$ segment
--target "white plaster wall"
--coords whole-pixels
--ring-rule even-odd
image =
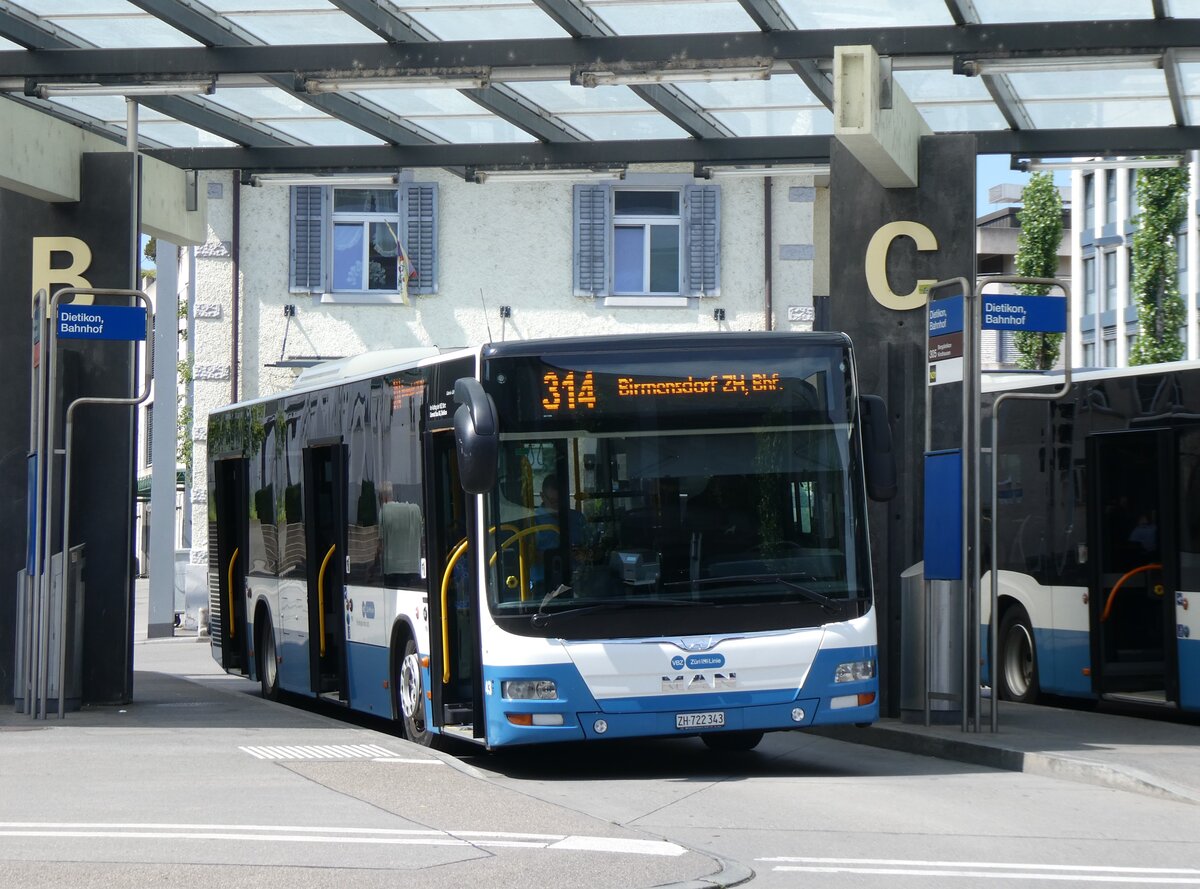
[[[289,292],[289,189],[284,186],[240,187],[240,243],[241,319],[239,399],[253,398],[289,387],[296,375],[294,370],[266,367],[286,356],[350,356],[371,350],[421,345],[460,346],[501,339],[675,331],[760,330],[765,328],[763,180],[757,177],[716,179],[721,188],[721,296],[690,300],[687,308],[605,307],[602,300],[572,296],[573,182],[471,184],[440,170],[420,170],[413,179],[439,183],[438,294],[411,297],[411,305],[358,305],[322,302],[319,295]],[[196,255],[193,560],[202,560],[207,535],[205,429],[209,412],[231,402],[232,260],[226,247],[232,239],[233,174],[224,172],[203,176],[199,189],[207,196],[208,240]],[[814,209],[822,188],[813,190],[811,177],[778,177],[773,180],[772,242],[774,325],[777,329],[811,329],[811,320],[788,322],[788,306],[813,307]],[[677,175],[691,172],[691,166],[642,170]],[[501,322],[499,306],[511,306],[511,319]],[[287,323],[283,306],[295,305],[297,314]],[[725,321],[714,321],[715,308],[725,309]],[[221,184],[219,196],[208,183]]]

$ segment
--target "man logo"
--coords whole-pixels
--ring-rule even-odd
[[[728,674],[714,673],[708,676],[702,673],[698,673],[691,676],[678,675],[674,677],[666,676],[661,677],[661,691],[666,692],[684,693],[737,688],[736,673],[730,671]]]

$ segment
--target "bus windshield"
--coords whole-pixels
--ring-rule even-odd
[[[770,629],[816,625],[864,613],[870,596],[860,472],[852,430],[854,415],[848,351],[844,345],[795,346],[718,350],[703,356],[685,353],[612,351],[495,358],[485,362],[484,382],[497,404],[501,429],[498,482],[487,498],[488,594],[493,616],[512,632],[569,638]]]

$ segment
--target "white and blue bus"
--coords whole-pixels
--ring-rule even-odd
[[[287,691],[400,721],[408,738],[424,745],[452,736],[492,747],[584,739],[698,735],[717,749],[749,749],[768,731],[837,723],[871,723],[878,715],[877,644],[865,499],[890,497],[895,485],[886,414],[880,399],[857,395],[850,341],[840,334],[725,333],[518,341],[442,353],[435,349],[367,354],[306,369],[291,390],[213,412],[208,433],[210,596],[213,653],[226,670],[258,678],[268,699]]]
[[[1200,362],[1178,362],[1143,367],[1075,372],[1069,395],[1058,401],[1006,400],[1001,406],[997,471],[998,664],[996,684],[1002,698],[1033,703],[1044,693],[1090,699],[1113,698],[1200,712]],[[990,422],[990,399],[1005,391],[1051,392],[1062,387],[1062,374],[987,374],[984,383],[985,419]],[[984,576],[981,614],[985,632],[991,624],[990,576]]]

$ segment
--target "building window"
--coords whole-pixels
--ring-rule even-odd
[[[704,185],[640,189],[605,185],[575,185],[574,214],[574,294],[584,296],[660,297],[717,296],[720,291],[720,186]]]
[[[1103,343],[1104,353],[1104,367],[1116,367],[1118,363],[1117,356],[1117,344],[1115,336],[1105,338]]]
[[[1087,342],[1082,344],[1082,367],[1091,367],[1095,366],[1095,342]]]
[[[1084,181],[1084,226],[1085,230],[1090,231],[1094,229],[1095,225],[1095,176],[1092,174],[1088,174],[1083,177]]]
[[[648,191],[614,190],[614,229],[613,250],[614,290],[615,294],[678,294],[680,290],[680,191]]]
[[[1189,291],[1188,242],[1188,236],[1186,227],[1180,229],[1175,238],[1175,245],[1177,252],[1177,277],[1179,294],[1186,300]]]
[[[1103,311],[1107,312],[1115,310],[1117,303],[1117,258],[1115,250],[1104,253],[1104,300]]]
[[[1130,169],[1128,172],[1128,202],[1129,208],[1128,212],[1131,220],[1139,214],[1140,210],[1138,202],[1137,181],[1137,169]]]
[[[407,266],[398,236],[399,220],[398,190],[393,189],[333,189],[332,291],[378,291],[397,292],[401,265]]]
[[[406,293],[431,294],[437,292],[437,187],[435,183],[402,183],[394,188],[335,188],[328,186],[296,186],[291,189],[290,291],[340,295],[343,301],[382,302],[402,301]]]
[[[1105,223],[1111,225],[1115,223],[1117,219],[1117,192],[1116,183],[1117,181],[1116,170],[1110,169],[1105,172],[1106,196],[1106,214]]]
[[[1084,285],[1084,304],[1083,311],[1087,316],[1096,313],[1096,261],[1094,256],[1083,259]]]
[[[1137,340],[1136,334],[1127,335],[1127,356],[1133,356],[1134,351]]]

